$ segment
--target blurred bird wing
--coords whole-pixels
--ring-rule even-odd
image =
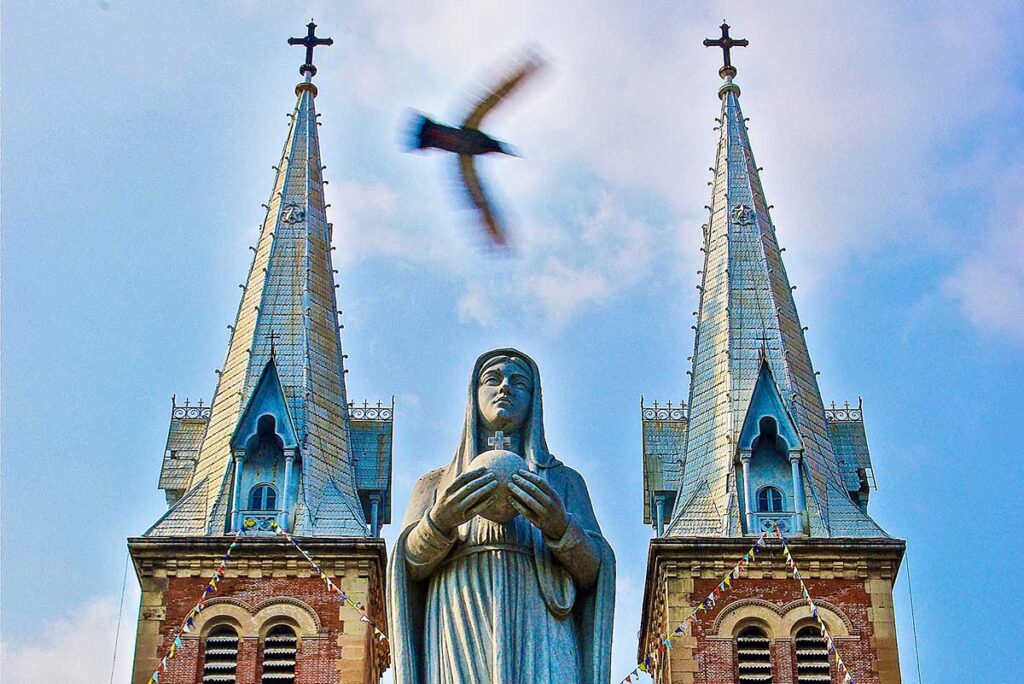
[[[543,66],[543,62],[539,57],[531,56],[526,63],[517,69],[499,86],[490,92],[486,97],[482,99],[470,113],[462,124],[463,128],[478,129],[484,118],[498,103],[523,83],[526,79],[537,71]]]
[[[499,245],[506,245],[507,237],[491,204],[485,192],[483,185],[475,168],[474,157],[470,155],[458,154],[460,174],[463,184],[469,195],[472,203],[478,211],[483,222],[492,240]]]

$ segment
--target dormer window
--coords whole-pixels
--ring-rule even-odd
[[[250,495],[250,510],[259,511],[265,511],[276,510],[277,498],[277,492],[275,487],[269,484],[259,484],[252,488]]]
[[[758,492],[758,512],[776,513],[784,511],[784,501],[782,492],[778,488],[771,486],[762,487]]]

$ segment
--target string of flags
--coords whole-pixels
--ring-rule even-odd
[[[224,576],[227,562],[232,559],[232,554],[236,548],[241,534],[241,530],[234,535],[231,543],[216,568],[212,577],[205,587],[196,604],[189,610],[177,632],[166,655],[161,660],[149,679],[147,684],[158,684],[161,676],[167,669],[169,663],[183,646],[182,635],[190,633],[195,627],[195,619],[203,610],[206,601],[217,589],[217,584]]]
[[[648,654],[642,662],[620,682],[620,684],[639,681],[641,672],[653,673],[657,667],[659,662],[672,647],[672,639],[684,634],[687,623],[696,620],[700,613],[709,611],[713,609],[723,594],[727,592],[732,588],[732,584],[767,545],[767,532],[763,532],[751,547],[708,595],[705,599],[696,605],[688,616],[673,629],[660,643],[656,650]]]
[[[195,620],[204,608],[206,600],[217,590],[217,585],[224,576],[227,564],[236,548],[244,530],[251,530],[257,523],[248,518],[241,529],[235,534],[227,550],[221,559],[199,599],[186,615],[176,633],[167,653],[161,660],[146,684],[159,684],[161,676],[166,672],[169,663],[183,646],[182,636],[190,633],[195,627]],[[360,621],[370,625],[377,641],[387,641],[387,635],[368,617],[366,605],[359,601],[350,599],[347,595],[323,570],[320,566],[299,544],[290,534],[275,522],[271,522],[269,528],[288,540],[312,566],[330,594],[339,595],[343,605],[350,605],[360,614]]]
[[[766,547],[769,531],[764,531],[757,539],[752,546],[709,594],[706,598],[695,606],[689,615],[661,640],[656,650],[648,654],[643,662],[618,683],[623,684],[640,681],[640,672],[653,673],[672,647],[672,639],[684,634],[687,624],[696,621],[700,613],[713,610],[722,595],[732,589],[732,584]],[[838,652],[834,641],[827,627],[811,597],[793,558],[780,528],[776,524],[770,530],[781,543],[783,554],[792,575],[800,584],[802,597],[808,604],[822,634],[827,643],[828,651],[841,675],[843,684],[856,684],[845,663]]]
[[[826,641],[829,655],[833,657],[835,665],[842,676],[842,684],[855,684],[854,679],[840,655],[834,641],[809,592],[789,549],[788,545],[780,529],[776,526],[774,530],[775,535],[782,545],[783,555],[794,578],[798,580],[801,588],[802,597],[806,600],[811,610],[812,617],[816,620],[822,636]]]
[[[387,641],[387,635],[368,617],[366,605],[357,600],[351,600],[343,590],[337,586],[331,578],[324,572],[320,566],[299,544],[288,532],[275,523],[271,523],[271,528],[277,530],[277,534],[286,538],[310,564],[324,583],[329,594],[339,595],[343,605],[350,605],[360,614],[360,621],[365,623],[372,628],[375,637],[379,642]]]

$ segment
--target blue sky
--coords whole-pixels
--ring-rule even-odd
[[[417,474],[450,460],[458,434],[469,368],[479,351],[517,345],[537,359],[543,373],[549,444],[556,454],[584,474],[620,567],[613,669],[619,677],[632,667],[649,532],[642,524],[639,399],[685,400],[708,169],[714,160],[719,54],[699,45],[725,17],[752,46],[735,52],[742,102],[803,321],[826,401],[863,398],[878,483],[871,514],[891,533],[909,540],[923,681],[1007,681],[1017,677],[1021,613],[1007,611],[1021,594],[1022,551],[1011,518],[1022,502],[1019,430],[1024,364],[1024,52],[1018,38],[1024,9],[1012,3],[645,3],[629,10],[615,2],[429,3],[225,2],[221,3],[9,2],[3,6],[2,109],[2,660],[11,682],[105,682],[109,676],[127,536],[144,531],[165,508],[157,480],[172,395],[210,399],[235,310],[290,111],[301,51],[285,44],[313,16],[336,44],[318,53],[322,147],[336,244],[350,397],[397,399],[395,505],[400,513]],[[485,160],[486,171],[514,218],[517,258],[486,256],[455,193],[451,159],[401,153],[410,106],[454,120],[513,54],[529,43],[541,47],[552,67],[490,122],[494,132],[517,146],[526,158]],[[904,681],[916,681],[905,566],[895,590]],[[116,674],[127,681],[138,593],[129,577]]]

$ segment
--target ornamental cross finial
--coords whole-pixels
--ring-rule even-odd
[[[496,431],[493,437],[487,438],[487,444],[496,450],[507,450],[511,445],[511,438],[505,436],[504,431]]]
[[[311,77],[315,75],[317,70],[313,63],[313,51],[316,46],[329,46],[333,45],[333,39],[329,38],[320,38],[315,35],[315,30],[317,26],[312,19],[307,26],[308,32],[306,36],[302,38],[296,38],[292,37],[288,39],[288,45],[301,45],[306,48],[305,63],[301,65],[299,70],[301,75],[307,75]]]
[[[723,49],[724,67],[732,67],[730,59],[730,49],[733,47],[745,47],[749,45],[749,41],[745,39],[734,39],[729,36],[729,25],[723,21],[721,26],[722,36],[718,39],[705,39],[702,44],[707,47],[719,47]]]

